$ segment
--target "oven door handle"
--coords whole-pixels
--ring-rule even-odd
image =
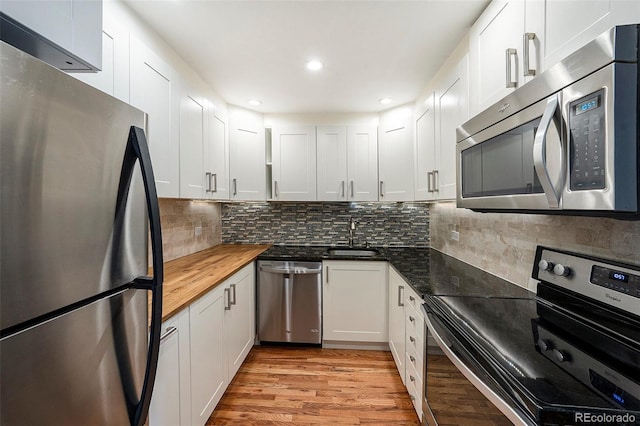
[[[516,411],[499,395],[494,391],[465,364],[445,341],[443,337],[438,333],[429,318],[436,315],[428,306],[424,306],[426,314],[424,319],[427,329],[438,345],[447,357],[466,378],[512,422],[516,425],[521,426],[526,426],[530,425],[522,418],[520,414]]]
[[[559,94],[555,94],[549,98],[538,129],[535,135],[533,147],[533,152],[534,168],[547,199],[550,208],[560,208],[560,199],[563,182],[564,166],[560,167],[559,176],[555,176],[553,180],[549,173],[546,160],[547,142],[547,137],[550,129],[555,120],[560,120],[557,117],[559,110]],[[562,158],[560,164],[564,165],[566,158]],[[557,189],[554,185],[554,181],[559,183]],[[561,139],[562,133],[560,129],[559,134]],[[562,151],[564,156],[564,149]]]

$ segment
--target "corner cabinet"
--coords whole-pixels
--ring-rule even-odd
[[[179,119],[180,111],[179,92],[174,71],[159,57],[138,40],[132,37],[130,55],[130,101],[131,105],[147,113],[148,117],[146,133],[148,140],[158,196],[162,197],[179,198]]]
[[[388,304],[387,263],[375,261],[323,261],[323,341],[388,343]]]
[[[286,201],[316,201],[316,130],[314,126],[300,126],[283,128],[276,127],[272,128],[272,196],[273,200]]]
[[[229,161],[230,191],[230,200],[262,201],[266,200],[266,160],[265,130],[262,115],[246,109],[229,106],[229,149],[230,157]]]
[[[380,117],[379,138],[379,171],[378,194],[380,201],[412,201],[414,197],[414,165],[413,150],[414,146],[413,109],[409,106],[402,106],[382,113]]]

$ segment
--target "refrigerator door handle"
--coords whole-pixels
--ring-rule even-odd
[[[145,276],[134,279],[132,287],[152,291],[152,299],[150,334],[145,375],[139,402],[135,408],[135,413],[130,413],[133,426],[143,426],[148,414],[157,368],[161,333],[162,303],[163,264],[162,241],[160,219],[160,212],[148,145],[143,129],[131,125],[118,193],[118,203],[126,202],[127,195],[136,161],[139,161],[144,186],[151,237],[153,276],[149,277]],[[123,212],[120,208],[116,212]]]

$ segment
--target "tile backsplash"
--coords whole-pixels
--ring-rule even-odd
[[[429,206],[423,203],[256,203],[247,203],[225,203],[222,208],[222,241],[227,244],[232,243],[261,243],[299,245],[346,245],[348,241],[348,224],[351,216],[358,222],[354,238],[354,245],[393,246],[429,247]]]
[[[530,290],[535,291],[535,286],[529,279],[537,244],[617,260],[622,262],[640,265],[640,221],[624,221],[605,218],[499,213],[478,213],[465,209],[457,209],[454,202],[434,204],[430,206],[431,240],[432,247],[519,285],[528,286]],[[453,240],[451,236],[453,230],[459,232],[459,241]]]
[[[163,238],[163,253],[165,262],[177,258],[200,251],[221,243],[221,205],[216,203],[176,199],[161,198],[159,200]],[[196,236],[195,227],[202,227],[202,235]]]

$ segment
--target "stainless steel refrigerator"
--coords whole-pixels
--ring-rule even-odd
[[[146,420],[157,364],[159,346],[163,271],[158,203],[147,144],[143,132],[147,115],[0,41],[0,373],[0,423],[4,425],[142,425]],[[153,277],[148,277],[148,240],[152,247]],[[153,303],[149,313],[148,299]]]

